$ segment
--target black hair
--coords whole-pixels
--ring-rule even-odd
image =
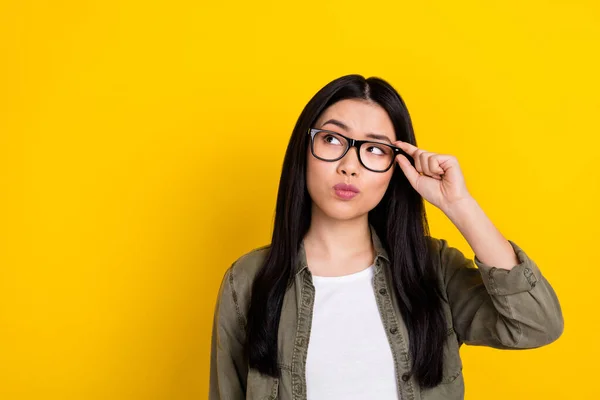
[[[285,155],[279,185],[271,244],[263,264],[254,279],[247,321],[247,355],[250,366],[265,374],[276,377],[280,376],[277,349],[278,330],[284,295],[293,282],[294,270],[301,243],[310,226],[312,201],[307,190],[306,179],[307,151],[310,139],[307,133],[325,109],[337,102],[346,99],[362,99],[376,103],[386,111],[394,127],[397,139],[416,145],[411,119],[404,101],[393,87],[383,79],[375,77],[366,78],[355,74],[337,78],[319,90],[306,105],[295,124]],[[392,178],[384,196],[378,205],[369,212],[368,218],[389,255],[392,281],[402,316],[408,328],[412,371],[421,387],[433,387],[441,382],[443,371],[443,349],[447,335],[447,326],[442,307],[442,297],[438,277],[430,261],[427,238],[429,231],[423,198],[414,190],[399,167],[395,164]]]

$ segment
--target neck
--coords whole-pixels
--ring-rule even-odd
[[[310,227],[304,238],[304,245],[307,252],[307,259],[310,258],[309,265],[311,260],[320,262],[329,261],[333,266],[340,263],[347,264],[343,261],[359,258],[365,258],[368,260],[374,258],[374,252],[368,219],[368,214],[353,219],[343,220],[339,220],[328,217],[324,213],[313,206],[313,210]]]

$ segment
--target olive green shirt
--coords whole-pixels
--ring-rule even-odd
[[[432,258],[440,277],[444,297],[443,308],[446,317],[448,338],[444,348],[443,381],[435,388],[422,389],[410,373],[411,359],[409,351],[408,335],[391,282],[388,255],[375,231],[371,225],[371,234],[375,251],[373,287],[378,307],[392,351],[399,397],[403,400],[443,400],[464,398],[464,384],[459,347],[463,344],[488,346],[501,349],[519,349],[539,347],[551,343],[559,337],[563,330],[563,316],[556,294],[535,263],[519,246],[509,240],[520,262],[511,271],[484,264],[475,255],[474,260],[466,258],[461,251],[448,245],[447,240],[427,236],[428,242],[433,248]],[[215,309],[211,351],[209,396],[211,400],[265,399],[306,400],[306,383],[305,369],[315,293],[302,242],[293,282],[284,297],[278,333],[278,354],[281,378],[266,376],[249,366],[244,354],[246,338],[246,319],[254,276],[261,266],[269,249],[265,246],[252,250],[235,261],[225,273],[220,288]]]

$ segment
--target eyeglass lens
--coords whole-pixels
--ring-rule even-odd
[[[340,158],[349,146],[349,142],[343,137],[331,132],[319,131],[314,135],[313,144],[313,149],[316,156],[325,160],[332,161]],[[360,159],[367,168],[377,171],[381,171],[385,170],[393,163],[394,153],[390,147],[374,142],[363,143],[360,149]]]

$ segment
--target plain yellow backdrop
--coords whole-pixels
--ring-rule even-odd
[[[463,346],[467,399],[599,399],[598,290],[599,182],[598,173],[600,12],[596,1],[355,1],[249,2],[74,0],[40,1],[0,1],[0,399],[17,399],[199,399],[207,397],[210,335],[214,302],[223,271],[241,254],[269,242],[281,163],[295,120],[310,97],[330,80],[348,73],[380,76],[392,83],[405,99],[413,118],[419,147],[458,156],[470,190],[505,236],[520,244],[538,264],[560,297],[565,319],[564,335],[550,346],[534,350],[506,351]],[[468,244],[444,215],[428,204],[432,234],[473,256]]]

